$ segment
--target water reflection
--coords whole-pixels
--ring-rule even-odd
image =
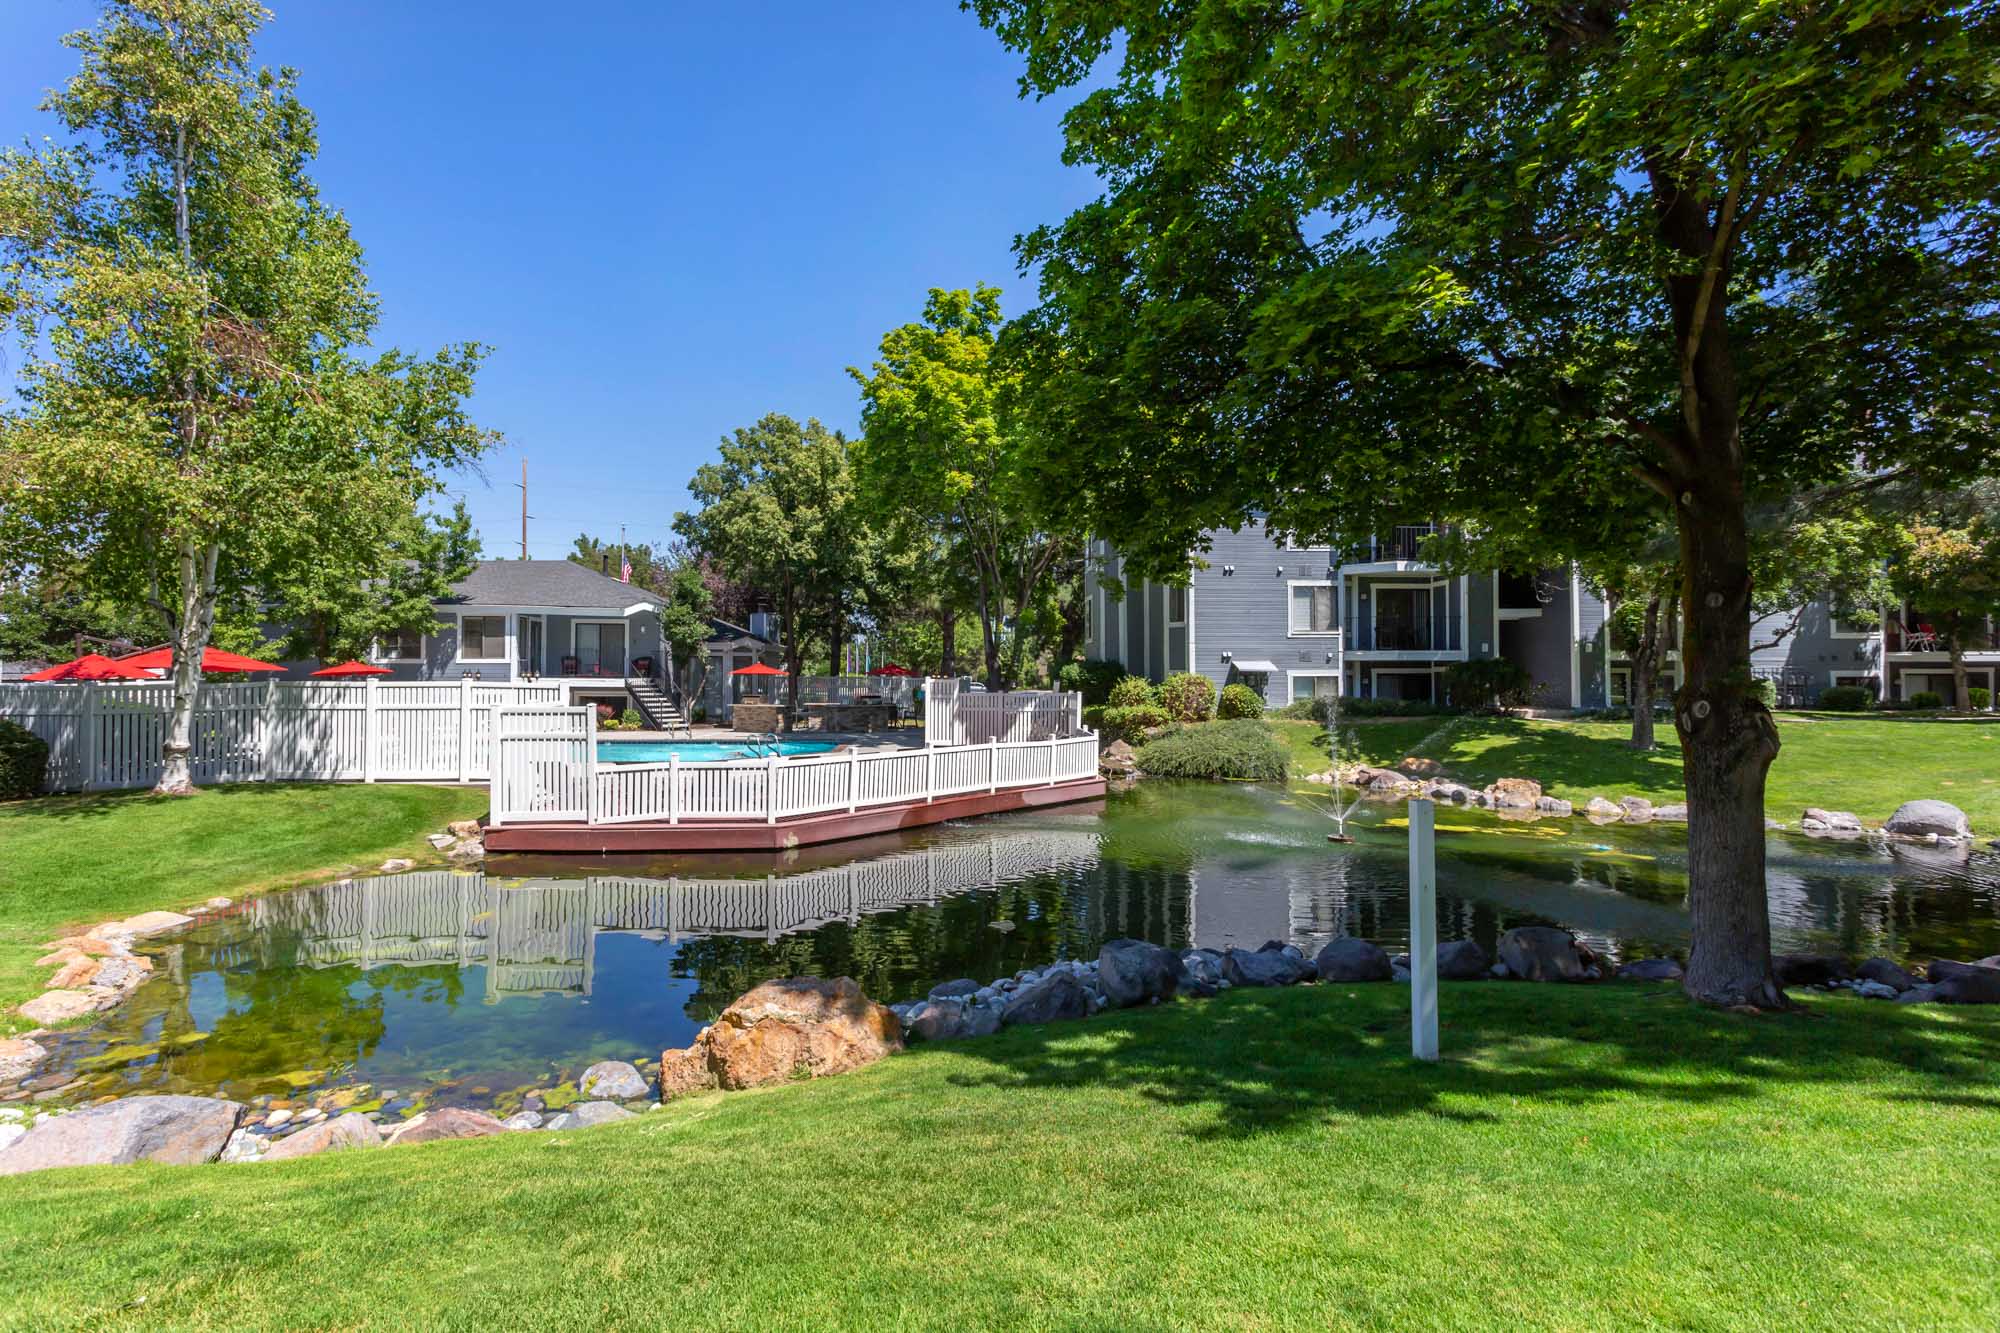
[[[727,1002],[758,981],[787,974],[853,975],[876,998],[911,998],[954,976],[988,979],[1058,958],[1093,956],[1103,939],[1130,935],[1173,946],[1254,946],[1276,937],[1312,950],[1335,935],[1356,934],[1397,950],[1406,944],[1405,834],[1398,807],[1364,809],[1354,845],[1327,844],[1328,819],[1306,799],[1268,789],[1151,783],[1088,812],[1009,815],[874,842],[765,857],[496,863],[491,874],[436,872],[359,879],[256,899],[157,946],[157,975],[92,1029],[62,1037],[56,1060],[90,1080],[80,1097],[145,1090],[304,1094],[360,1082],[480,1103],[520,1086],[557,1083],[597,1058],[632,1058],[684,1043]],[[1568,822],[1515,823],[1454,809],[1440,813],[1440,932],[1488,946],[1513,924],[1565,924],[1611,956],[1685,950],[1685,831],[1673,826],[1598,829]],[[1776,947],[1967,958],[2000,952],[2000,859],[1990,851],[1772,841],[1769,890]]]

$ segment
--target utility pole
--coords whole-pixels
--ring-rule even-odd
[[[527,470],[525,454],[521,462],[521,481],[517,484],[521,494],[520,549],[519,558],[524,561],[528,559],[527,535],[529,515],[528,511]]]

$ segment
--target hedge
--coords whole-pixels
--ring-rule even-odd
[[[42,794],[45,786],[48,751],[46,741],[15,722],[0,720],[0,800],[24,799]]]
[[[1290,769],[1287,749],[1262,721],[1247,718],[1176,727],[1138,748],[1135,762],[1143,773],[1157,777],[1274,782],[1285,780]]]

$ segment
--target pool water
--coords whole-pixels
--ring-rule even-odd
[[[921,997],[933,984],[965,975],[984,981],[1061,958],[1094,957],[1103,940],[1126,935],[1175,946],[1252,947],[1277,937],[1313,952],[1334,935],[1361,935],[1395,952],[1408,944],[1406,833],[1401,805],[1367,807],[1349,825],[1355,844],[1328,844],[1329,817],[1313,796],[1271,788],[1149,781],[1094,806],[1003,815],[787,854],[579,860],[492,858],[483,872],[435,871],[356,879],[256,898],[148,945],[157,970],[129,1001],[86,1029],[57,1035],[49,1067],[87,1080],[66,1101],[146,1091],[371,1101],[389,1090],[436,1104],[500,1105],[527,1089],[557,1087],[597,1059],[640,1059],[686,1043],[734,997],[766,978],[807,973],[851,976],[882,1002]],[[1440,811],[1438,923],[1441,938],[1474,938],[1491,952],[1503,930],[1537,922],[1565,925],[1614,958],[1686,951],[1686,831],[1675,825],[1593,827],[1581,821],[1507,822],[1477,811]],[[1924,959],[2000,953],[2000,852],[1815,841],[1778,834],[1769,843],[1769,900],[1775,949]]]
[[[677,756],[682,762],[716,762],[766,756],[772,752],[769,743],[614,741],[599,740],[597,744],[597,760],[601,763],[632,763],[665,762]],[[777,752],[786,756],[824,754],[838,748],[834,741],[778,741]]]

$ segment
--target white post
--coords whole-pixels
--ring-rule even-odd
[[[1049,762],[1049,780],[1047,785],[1054,786],[1058,780],[1058,750],[1059,740],[1052,737],[1048,744]]]
[[[377,679],[369,676],[364,683],[364,718],[363,781],[370,784],[376,780],[377,758],[377,727],[378,723],[377,706]]]
[[[585,757],[584,778],[586,787],[584,805],[586,825],[595,825],[598,821],[597,747],[593,728],[584,732]],[[586,716],[585,721],[587,725],[592,723],[593,719]]]
[[[935,800],[935,751],[927,744],[925,750],[926,766],[925,789],[925,801],[927,805]]]
[[[848,811],[853,814],[858,807],[859,773],[859,751],[850,747],[848,754]]]
[[[1423,798],[1408,802],[1410,910],[1410,964],[1412,1007],[1412,1054],[1419,1060],[1436,1061],[1439,1057],[1438,1035],[1437,948],[1434,802]]]
[[[999,744],[997,739],[989,744],[989,795],[998,791],[998,767],[997,763]]]
[[[775,824],[777,816],[777,772],[778,760],[775,754],[766,759],[766,824]]]
[[[471,779],[472,763],[472,704],[471,681],[469,677],[461,675],[459,683],[458,781],[462,784],[469,783]]]
[[[680,821],[679,775],[680,769],[680,759],[677,753],[670,753],[668,773],[668,821],[670,825],[677,825]]]
[[[98,689],[94,686],[86,684],[81,686],[83,702],[81,731],[83,743],[82,790],[89,791],[96,786],[100,724],[97,705]]]
[[[499,827],[503,821],[502,813],[506,794],[502,759],[501,732],[501,705],[497,703],[491,707],[489,715],[488,778],[489,794],[489,827]]]

